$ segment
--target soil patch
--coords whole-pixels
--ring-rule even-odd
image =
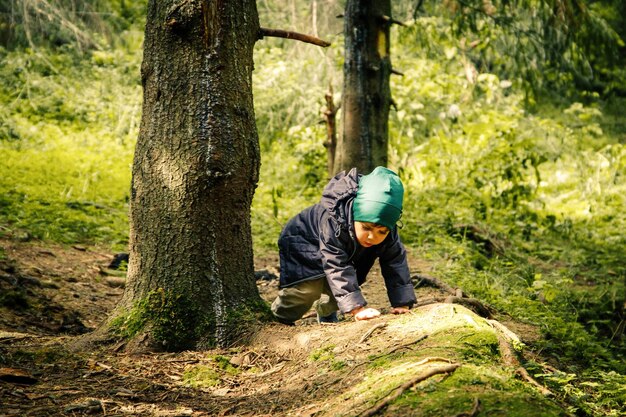
[[[372,337],[397,317],[385,314],[379,319],[368,322],[345,321],[335,325],[318,326],[312,314],[292,327],[268,323],[248,346],[230,349],[217,349],[212,351],[131,355],[109,349],[85,352],[71,351],[68,347],[77,337],[96,328],[121,297],[123,290],[119,285],[120,274],[108,268],[115,255],[97,247],[71,247],[0,239],[0,295],[0,397],[2,401],[0,416],[45,416],[99,414],[113,415],[192,416],[236,415],[243,416],[312,415],[321,411],[335,388],[350,386],[362,377],[368,357],[406,342],[397,336]],[[278,258],[274,253],[255,258],[259,292],[265,300],[272,301],[277,293]],[[380,270],[375,269],[362,289],[371,306],[387,313],[388,301]],[[418,298],[442,297],[440,290],[429,288],[418,288]],[[429,273],[428,265],[411,259],[411,272]],[[355,368],[345,373],[346,366]]]

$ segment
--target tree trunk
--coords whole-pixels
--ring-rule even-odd
[[[151,347],[176,350],[230,345],[241,337],[247,323],[252,322],[262,303],[255,284],[250,219],[250,206],[258,179],[260,153],[253,109],[251,75],[253,68],[253,47],[260,29],[255,1],[149,0],[142,71],[144,94],[142,121],[134,158],[130,213],[130,255],[125,295],[110,324],[115,332],[135,340],[142,339]]]
[[[391,100],[389,82],[391,71],[391,64],[389,54],[390,46],[389,42],[391,10],[390,0],[348,0],[345,15],[345,50],[343,107],[343,134],[339,141],[335,165],[337,171],[358,167],[359,172],[368,173],[378,165],[387,166],[388,131],[388,117]]]

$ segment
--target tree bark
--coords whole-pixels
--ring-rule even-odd
[[[245,327],[262,305],[255,283],[250,222],[250,206],[258,178],[260,159],[252,96],[253,47],[260,31],[255,0],[221,1],[183,0],[149,0],[142,70],[144,95],[142,120],[134,159],[130,209],[130,252],[127,283],[123,299],[110,326],[136,341],[140,334],[150,347],[176,350],[230,345],[242,337]]]
[[[388,117],[391,100],[389,82],[391,72],[390,49],[391,0],[348,0],[345,13],[345,53],[343,103],[343,134],[338,143],[335,168],[338,171],[357,167],[361,173],[368,173],[378,165],[387,166],[388,128]]]

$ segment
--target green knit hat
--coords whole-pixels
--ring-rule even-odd
[[[379,166],[374,169],[370,174],[362,176],[359,182],[357,194],[353,204],[353,217],[355,221],[374,223],[380,225],[385,226],[391,230],[393,230],[402,213],[403,196],[404,192],[403,184],[396,173],[387,168]]]

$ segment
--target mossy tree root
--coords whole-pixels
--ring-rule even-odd
[[[453,363],[443,366],[433,368],[415,377],[396,388],[392,393],[383,398],[384,399],[372,407],[359,414],[359,417],[369,417],[374,416],[401,396],[404,392],[412,387],[416,384],[438,374],[448,374],[454,372],[462,364],[458,363]]]
[[[469,297],[459,288],[454,288],[437,278],[421,274],[412,275],[412,281],[415,282],[415,287],[424,286],[428,286],[440,289],[444,292],[450,294],[445,299],[441,300],[431,298],[422,300],[416,304],[417,307],[440,302],[460,304],[470,309],[480,316],[489,319],[493,319],[493,312],[491,308],[477,299]]]

